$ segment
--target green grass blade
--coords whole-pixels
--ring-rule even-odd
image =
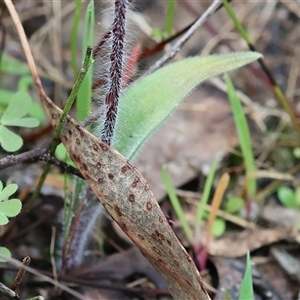
[[[254,296],[252,278],[252,272],[251,261],[249,252],[248,250],[247,257],[246,268],[243,280],[241,286],[239,300],[254,300]]]
[[[223,5],[227,12],[231,18],[235,26],[238,30],[243,38],[246,42],[247,44],[251,44],[250,40],[246,31],[243,27],[241,23],[239,21],[231,7],[227,0],[224,0],[223,3]]]
[[[202,195],[201,200],[198,205],[197,209],[196,220],[196,232],[197,232],[201,224],[205,210],[209,197],[209,196],[213,182],[213,181],[217,167],[219,160],[219,158],[215,158],[212,164],[208,175],[206,179]]]
[[[253,153],[252,149],[250,132],[244,111],[240,101],[237,95],[233,84],[228,74],[225,74],[224,76],[227,87],[227,91],[232,110],[236,128],[242,152],[246,170],[246,175],[251,172],[255,171],[255,167]],[[256,193],[256,178],[247,177],[247,191],[249,196],[254,196]]]
[[[191,229],[185,217],[185,215],[179,200],[177,196],[170,178],[167,170],[164,166],[161,171],[161,175],[164,183],[166,187],[169,198],[182,227],[188,240],[189,240],[190,244],[192,244],[193,240],[193,234]]]
[[[77,95],[76,110],[77,114],[76,116],[78,121],[80,121],[87,117],[90,114],[91,100],[92,77],[93,69],[91,65],[80,87]],[[94,35],[95,16],[94,7],[94,2],[95,1],[91,0],[87,8],[85,15],[84,21],[83,44],[82,48],[84,55],[87,47],[93,45]]]
[[[175,0],[168,0],[168,5],[167,16],[165,26],[165,34],[168,36],[166,37],[170,37],[172,33],[172,27],[174,15],[175,4]]]

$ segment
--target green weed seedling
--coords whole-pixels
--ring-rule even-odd
[[[162,30],[158,28],[153,28],[152,35],[154,37],[158,37],[162,39],[166,39],[170,37],[172,34],[172,26],[174,17],[175,1],[176,0],[168,0],[168,6],[165,24],[165,28]]]
[[[0,144],[3,149],[8,152],[12,152],[16,151],[20,149],[23,143],[23,141],[21,137],[6,127],[12,126],[23,127],[31,128],[39,126],[39,119],[32,117],[24,117],[29,113],[32,104],[32,100],[29,94],[23,91],[19,91],[13,95],[9,102],[7,107],[0,118]]]
[[[22,206],[22,202],[18,199],[7,199],[16,192],[18,188],[18,184],[10,184],[3,188],[3,184],[0,180],[0,225],[4,225],[8,224],[9,220],[8,217],[14,217],[20,213]],[[5,247],[0,247],[0,253],[5,256],[10,257],[11,257],[10,251]],[[0,262],[4,262],[4,259],[0,259]]]

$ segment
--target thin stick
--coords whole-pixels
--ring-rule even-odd
[[[141,78],[151,74],[162,66],[169,60],[175,56],[176,54],[181,48],[189,39],[199,27],[203,25],[203,24],[217,9],[222,3],[222,0],[214,0],[213,2],[207,9],[198,19],[186,32],[172,47],[171,50],[166,53],[153,65],[149,68],[149,70],[144,73]]]

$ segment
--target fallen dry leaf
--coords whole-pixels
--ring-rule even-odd
[[[129,161],[111,148],[105,143],[95,137],[68,115],[62,130],[60,137],[71,157],[95,194],[111,216],[138,247],[143,254],[161,275],[167,283],[170,291],[174,299],[186,299],[205,300],[210,299],[201,277],[193,261],[181,244],[174,233],[153,195],[147,182],[137,170]],[[62,114],[61,109],[54,105],[50,99],[42,94],[42,101],[45,109],[55,128]]]

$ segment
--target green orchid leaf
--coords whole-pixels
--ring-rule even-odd
[[[3,184],[1,180],[0,183],[0,194],[2,190],[3,188]]]
[[[234,69],[249,63],[261,57],[260,54],[253,52],[244,52],[242,53],[236,53],[189,58],[169,65],[160,69],[152,74],[135,83],[125,91],[119,102],[115,131],[112,143],[112,147],[116,149],[123,155],[130,160],[149,136],[172,112],[181,101],[199,84],[211,77]]]
[[[20,149],[23,143],[23,142],[22,138],[4,126],[0,124],[0,144],[3,149],[8,152],[12,152],[16,151]]]
[[[2,201],[6,199],[12,195],[17,191],[18,187],[18,185],[16,184],[11,184],[7,185],[2,191],[3,186],[3,184],[0,192],[0,201]],[[2,182],[1,183],[2,185]]]
[[[0,247],[0,254],[9,258],[11,257],[11,252],[5,247]],[[7,260],[3,258],[0,258],[0,262],[6,262]]]
[[[39,126],[40,123],[38,119],[30,117],[24,117],[26,118],[22,118],[6,121],[5,124],[7,126],[15,126],[31,128]]]
[[[32,104],[32,100],[29,94],[23,91],[18,91],[20,92],[15,93],[10,100],[7,108],[3,114],[1,119],[1,123],[7,126],[7,122],[12,120],[19,119],[26,115],[30,110],[30,108]]]
[[[8,224],[9,221],[7,217],[1,212],[0,213],[0,224],[1,226],[4,225]]]
[[[20,213],[22,206],[22,202],[18,199],[11,199],[11,200],[0,202],[0,212],[7,216],[8,217],[14,217]]]

